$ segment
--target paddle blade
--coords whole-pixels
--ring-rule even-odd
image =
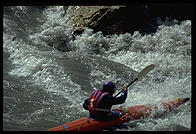
[[[156,65],[152,64],[146,67],[138,74],[137,79],[139,79],[145,75],[155,67],[155,66]]]

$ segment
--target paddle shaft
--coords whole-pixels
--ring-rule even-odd
[[[148,66],[143,69],[137,76],[137,78],[136,78],[125,87],[127,88],[136,81],[145,75],[155,67],[155,66],[156,65],[152,64]],[[125,89],[122,89],[119,93],[114,96],[115,97],[116,97]]]
[[[137,78],[131,82],[127,85],[127,88],[136,81],[139,79]]]
[[[126,86],[127,88],[131,85],[136,81],[139,79],[137,78],[135,79]],[[115,97],[116,97],[124,90],[122,89],[119,93],[114,96]]]

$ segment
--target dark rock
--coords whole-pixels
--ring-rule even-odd
[[[178,3],[170,4],[156,4],[152,3],[154,4],[133,4],[126,6],[74,6],[68,8],[67,13],[69,13],[70,17],[68,21],[68,26],[72,27],[75,34],[79,34],[83,32],[84,28],[87,27],[92,28],[94,32],[96,32],[101,31],[104,35],[117,34],[125,33],[127,32],[132,33],[137,30],[143,35],[152,33],[156,32],[157,26],[155,17],[160,17],[164,20],[165,17],[168,17],[172,19],[176,19],[181,21],[184,20],[188,19],[192,19],[193,12],[193,8],[191,4],[176,4]]]
[[[13,36],[12,41],[15,41],[16,39],[16,37],[14,37]]]
[[[122,7],[117,11],[106,15],[105,19],[100,20],[99,25],[98,24],[95,28],[91,27],[95,32],[100,31],[104,32],[102,33],[105,34],[116,34],[125,33],[127,32],[132,33],[137,30],[138,30],[143,27],[145,23],[152,23],[151,20],[149,13],[146,7],[138,5],[134,5],[132,6]],[[155,30],[150,30],[153,31]],[[143,32],[145,32],[144,30]]]
[[[54,48],[63,52],[67,52],[71,51],[71,48],[67,45],[68,39],[59,38],[57,42],[56,40],[56,43],[50,43],[46,44]]]
[[[87,27],[93,28],[93,29],[100,25],[99,22],[100,20],[104,20],[106,15],[109,14],[115,10],[119,9],[121,7],[117,6],[77,6],[73,7],[69,7],[67,11],[70,17],[67,23],[68,25],[69,26],[73,28],[74,33],[79,34],[82,32],[83,32],[84,28]]]
[[[191,20],[193,16],[193,4],[189,3],[160,3],[156,4],[155,3],[151,4],[148,4],[148,8],[152,16],[152,17],[156,18],[154,17],[161,17],[163,18],[168,17],[172,19],[176,19],[180,21],[185,20]]]
[[[70,47],[67,46],[66,40],[60,40],[59,44],[57,45],[57,49],[64,52],[68,52],[72,50],[68,48]]]

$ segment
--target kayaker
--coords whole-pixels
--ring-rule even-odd
[[[103,88],[100,90],[96,90],[92,92],[89,98],[85,100],[83,104],[83,108],[86,110],[89,110],[89,117],[100,121],[111,120],[112,120],[119,117],[123,115],[123,113],[111,110],[112,105],[120,104],[124,103],[127,97],[127,86],[123,87],[123,91],[119,97],[113,97],[113,95],[115,91],[115,84],[112,82],[110,81],[103,84]]]

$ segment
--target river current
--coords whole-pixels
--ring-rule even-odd
[[[7,131],[47,131],[47,129],[75,120],[88,115],[88,112],[82,108],[82,103],[89,95],[93,90],[102,88],[102,84],[107,81],[111,81],[115,82],[118,90],[115,92],[119,92],[123,85],[127,84],[134,79],[138,72],[150,64],[154,64],[157,66],[143,78],[129,87],[127,101],[122,105],[129,106],[143,104],[155,104],[164,101],[180,98],[187,97],[191,98],[191,81],[192,77],[191,72],[191,20],[186,20],[179,22],[178,20],[164,21],[157,19],[158,27],[157,32],[142,36],[137,30],[132,34],[128,33],[117,35],[110,35],[104,36],[101,31],[94,33],[92,29],[86,27],[82,34],[76,35],[73,39],[73,34],[66,23],[69,18],[69,12],[65,12],[68,7],[58,6],[50,6],[44,9],[35,7],[14,6],[4,7],[3,22],[3,130]],[[168,114],[158,118],[153,117],[125,123],[129,128],[116,129],[115,131],[171,131],[180,130],[185,131],[191,129],[191,100]],[[61,44],[65,39],[67,45],[65,51],[60,51],[52,47],[51,44]]]

